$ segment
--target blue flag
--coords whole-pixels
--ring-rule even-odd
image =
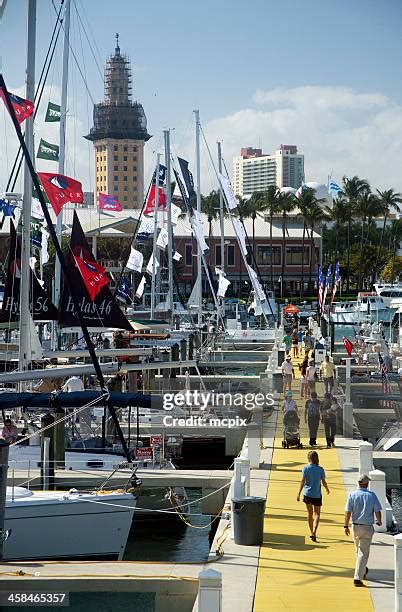
[[[329,195],[330,195],[333,197],[338,197],[343,191],[341,187],[334,181],[330,181],[329,183],[328,190]]]
[[[128,303],[132,303],[132,297],[131,299],[132,291],[132,287],[131,283],[129,279],[124,277],[120,280],[116,295],[117,298],[127,304]]]
[[[0,211],[3,212],[4,216],[12,216],[14,220],[15,219],[15,215],[14,213],[15,209],[17,206],[13,204],[12,204],[6,200],[0,199]]]

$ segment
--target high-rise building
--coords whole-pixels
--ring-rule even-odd
[[[95,105],[93,115],[94,125],[86,138],[94,142],[95,160],[95,200],[100,192],[116,196],[124,208],[140,208],[143,202],[144,192],[144,144],[150,137],[147,131],[147,121],[142,105],[136,101],[132,101],[132,82],[130,64],[128,58],[121,54],[117,33],[115,53],[107,60],[105,72],[104,101]]]
[[[292,187],[296,189],[302,184],[304,173],[304,155],[297,153],[297,146],[293,145],[282,145],[271,155],[263,154],[261,149],[255,149],[251,147],[242,148],[239,156],[233,158],[233,187],[235,195],[246,197],[250,196],[254,191],[264,191],[268,186],[273,185],[280,187]]]

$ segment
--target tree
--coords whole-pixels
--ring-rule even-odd
[[[381,271],[381,277],[382,281],[387,282],[393,282],[395,278],[398,278],[402,273],[402,257],[400,256],[390,257],[384,267]]]
[[[351,178],[344,176],[343,179],[343,191],[348,201],[347,216],[348,225],[347,242],[347,283],[346,290],[349,291],[350,287],[350,273],[349,269],[351,242],[351,229],[352,217],[358,196],[370,190],[369,182],[363,179],[359,179],[356,175]]]
[[[347,207],[348,204],[346,198],[342,195],[341,195],[333,199],[332,207],[327,205],[323,207],[328,219],[334,222],[335,228],[335,260],[338,260],[339,256],[339,246],[341,233],[341,229],[348,218]]]
[[[371,223],[373,218],[379,213],[379,209],[377,197],[368,190],[366,190],[358,195],[355,205],[354,211],[356,216],[361,219],[360,257],[360,263],[359,270],[362,270],[363,252],[365,237],[365,225],[367,219],[368,224],[367,239],[368,237]],[[358,292],[361,288],[362,274],[358,274],[357,286]]]
[[[212,190],[209,195],[201,197],[201,209],[203,213],[207,215],[207,218],[209,226],[209,238],[211,238],[212,232],[212,221],[216,220],[219,216],[220,202],[220,196],[219,191]]]
[[[392,261],[391,274],[392,283],[395,277],[395,273],[396,253],[399,247],[400,243],[402,239],[402,219],[397,219],[392,222],[390,230],[390,240]]]
[[[280,192],[278,198],[278,212],[280,212],[282,216],[282,257],[281,280],[281,297],[283,297],[284,279],[285,260],[286,254],[286,244],[287,222],[288,217],[289,213],[295,209],[297,202],[295,197],[293,193],[288,193]]]
[[[267,209],[267,204],[264,192],[257,191],[252,194],[248,201],[248,209],[249,215],[252,220],[252,240],[254,257],[256,260],[256,254],[255,231],[255,221],[257,217],[258,213],[262,212]]]
[[[310,225],[311,235],[310,237],[311,241],[310,263],[309,270],[309,285],[311,288],[312,282],[312,267],[314,248],[314,228],[328,218],[322,205],[325,200],[323,198],[319,199],[315,198],[311,203],[311,205],[306,212],[306,222],[309,227]]]
[[[383,245],[384,238],[386,226],[389,214],[390,214],[394,208],[399,214],[400,210],[399,204],[402,203],[402,194],[394,192],[394,190],[392,189],[381,191],[377,189],[378,201],[380,212],[384,217],[383,225],[381,233],[380,241],[378,247],[377,254],[374,271],[376,275],[377,274],[381,252]]]
[[[272,235],[273,219],[274,215],[279,212],[280,204],[280,192],[276,185],[271,185],[264,193],[264,202],[265,200],[264,210],[267,210],[269,212],[270,222],[270,247],[271,251],[270,256],[270,287],[273,292],[274,289],[273,262],[273,254]]]
[[[300,298],[303,298],[304,286],[304,262],[305,240],[306,232],[308,229],[309,217],[310,211],[314,209],[316,206],[324,201],[323,199],[317,200],[315,193],[315,189],[304,187],[296,201],[299,209],[303,218],[302,252],[302,267],[301,271],[300,294]],[[312,261],[313,243],[312,242],[311,249],[310,264]],[[311,284],[311,277],[310,282]]]

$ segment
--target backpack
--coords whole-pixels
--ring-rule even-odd
[[[319,416],[320,414],[320,402],[316,400],[308,400],[307,405],[307,414],[309,418],[314,418]]]

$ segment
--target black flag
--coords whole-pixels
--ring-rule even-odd
[[[7,267],[7,276],[5,286],[5,291],[1,310],[0,311],[0,322],[5,323],[18,321],[20,317],[20,295],[21,273],[21,245],[16,233],[14,225],[10,219],[10,240],[9,255]],[[35,321],[46,321],[58,319],[58,312],[56,308],[50,300],[45,290],[40,284],[31,268],[30,273],[29,302],[31,315]]]
[[[96,262],[79,221],[78,216],[74,211],[74,216],[69,251],[66,259],[69,267],[69,276],[77,294],[85,322],[88,327],[103,327],[133,331],[132,327],[119,307],[108,286],[103,286],[92,302],[89,297],[80,273],[75,264],[74,255],[83,259],[88,262]],[[60,305],[59,323],[63,326],[80,326],[76,315],[72,298],[64,282]]]

